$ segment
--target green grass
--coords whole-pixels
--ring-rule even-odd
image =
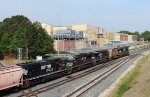
[[[114,97],[122,97],[124,93],[132,87],[133,82],[138,75],[140,74],[140,70],[142,66],[142,64],[143,64],[147,61],[148,57],[149,56],[146,56],[142,58],[132,72],[122,80],[121,85],[119,87],[117,92]]]

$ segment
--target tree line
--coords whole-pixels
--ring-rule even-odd
[[[23,58],[27,58],[27,57],[31,58],[35,58],[37,55],[41,55],[42,56],[51,52],[54,52],[54,44],[53,46],[54,41],[47,33],[42,27],[40,23],[38,22],[33,22],[33,23],[26,17],[22,15],[17,15],[9,18],[5,18],[1,23],[0,21],[0,53],[6,56],[10,56],[17,57],[17,50],[18,48],[22,48],[23,56]]]
[[[117,33],[124,33],[130,35],[137,35],[137,40],[140,40],[140,38],[144,38],[145,41],[150,41],[150,31],[146,31],[139,33],[141,32],[136,31],[136,32],[125,31],[121,31]]]

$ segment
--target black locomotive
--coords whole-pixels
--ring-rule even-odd
[[[42,61],[25,63],[16,64],[24,69],[23,80],[23,88],[25,88],[41,83],[48,81],[53,80],[60,77],[76,72],[92,67],[108,61],[114,59],[119,58],[124,56],[129,55],[129,47],[128,46],[124,46],[120,47],[117,47],[110,50],[106,49],[91,51],[79,53],[74,55],[62,58],[53,58]]]

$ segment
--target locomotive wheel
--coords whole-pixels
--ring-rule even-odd
[[[41,83],[44,83],[46,80],[44,77],[41,79]]]
[[[31,84],[29,85],[33,86],[39,83],[35,80],[31,80],[33,81],[29,83]]]
[[[67,74],[69,74],[73,73],[73,71],[72,67],[69,67],[68,70]]]
[[[68,73],[68,75],[72,73],[73,72],[69,70]]]
[[[21,89],[17,86],[15,86],[14,88],[13,86],[13,91],[16,92],[17,92]]]
[[[23,88],[28,88],[30,85],[30,81],[27,79],[25,79],[23,84]]]

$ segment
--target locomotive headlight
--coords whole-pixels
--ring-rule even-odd
[[[71,62],[66,64],[68,68],[69,67],[73,66],[73,63]]]
[[[91,59],[95,59],[95,57],[91,57]]]

